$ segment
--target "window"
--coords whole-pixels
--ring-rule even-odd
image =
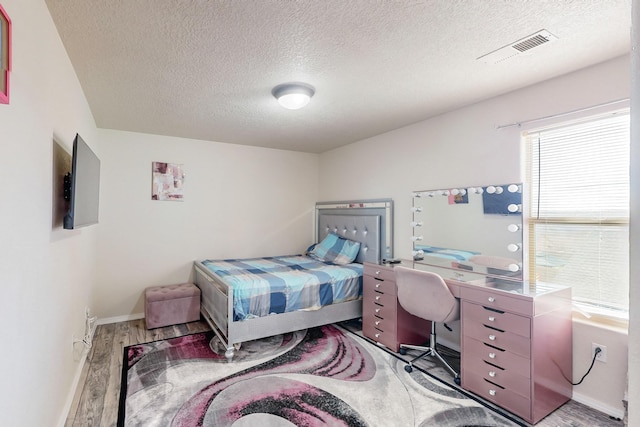
[[[583,306],[588,311],[604,311],[624,317],[628,317],[629,289],[629,174],[630,150],[630,121],[628,111],[624,111],[523,134],[527,149],[527,180],[530,200],[528,216],[529,236],[529,263],[530,277],[540,281],[572,286],[573,301]]]

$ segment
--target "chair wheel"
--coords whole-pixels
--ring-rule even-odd
[[[460,377],[456,377],[455,376],[454,381],[457,385],[461,385],[461,381]]]
[[[413,369],[411,365],[406,365],[404,368],[406,372],[411,373]]]
[[[399,354],[404,355],[406,355],[407,352],[406,349],[401,347],[399,350]]]

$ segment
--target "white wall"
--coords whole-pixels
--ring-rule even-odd
[[[322,154],[320,162],[321,187],[319,196],[323,199],[338,199],[392,197],[394,201],[395,228],[394,232],[395,256],[411,258],[411,191],[417,190],[491,184],[522,181],[520,130],[517,126],[496,131],[496,126],[563,113],[629,97],[630,87],[629,57],[622,57],[611,61],[445,114],[422,122],[380,135]],[[574,328],[574,380],[578,380],[589,364],[593,333],[608,346],[608,354],[620,363],[598,364],[589,380],[574,389],[576,397],[614,415],[621,416],[626,373],[627,336],[614,336],[618,331],[609,333],[591,325],[578,324]],[[445,338],[456,341],[459,330]],[[605,383],[592,380],[601,377],[610,379]]]
[[[13,22],[13,56],[10,105],[0,104],[0,179],[3,191],[0,213],[0,280],[2,284],[2,296],[0,300],[0,318],[3,348],[0,357],[0,426],[52,426],[66,416],[66,408],[74,379],[79,372],[79,354],[73,350],[72,335],[81,336],[84,331],[84,308],[90,300],[95,273],[96,247],[96,230],[68,231],[53,223],[53,208],[57,205],[62,183],[59,175],[54,180],[54,148],[58,144],[69,153],[75,133],[79,131],[96,152],[100,152],[95,135],[95,125],[82,91],[45,5],[43,1],[3,0],[2,4]]]
[[[311,244],[313,237],[314,205],[318,197],[318,155],[219,143],[105,130],[99,130],[99,137],[102,147],[101,205],[99,231],[98,282],[91,307],[101,319],[123,316],[137,317],[143,313],[144,306],[142,297],[145,287],[185,282],[191,278],[194,259],[244,257],[300,253]],[[183,202],[151,200],[152,161],[184,164],[185,174],[185,195]]]

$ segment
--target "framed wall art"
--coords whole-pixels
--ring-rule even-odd
[[[5,104],[9,104],[9,94],[11,62],[11,48],[12,42],[11,37],[11,20],[0,3],[0,103]]]
[[[184,194],[184,190],[183,186],[185,177],[184,168],[182,164],[159,162],[152,162],[152,200],[177,201],[183,201]]]

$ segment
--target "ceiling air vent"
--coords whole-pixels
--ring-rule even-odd
[[[479,61],[490,64],[496,64],[542,45],[557,40],[557,37],[545,30],[542,30],[538,32],[499,49],[477,58]]]

